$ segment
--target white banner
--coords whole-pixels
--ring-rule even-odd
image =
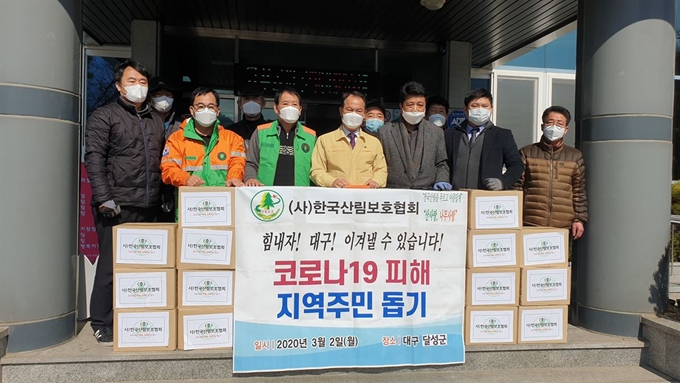
[[[236,261],[234,372],[244,372],[346,367],[367,367],[464,363],[463,331],[467,224],[467,194],[463,192],[440,192],[385,189],[371,190],[280,187],[276,188],[239,188],[236,192]]]

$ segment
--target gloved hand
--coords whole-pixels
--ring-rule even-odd
[[[497,178],[488,178],[484,180],[485,185],[489,190],[498,191],[503,190],[503,185],[501,181]]]
[[[161,197],[161,208],[164,213],[169,213],[173,211],[174,211],[174,195],[168,195],[162,194]]]
[[[448,191],[452,190],[452,186],[450,183],[444,182],[437,182],[436,184],[435,182],[433,189],[436,190],[444,190]]]
[[[110,200],[103,203],[103,204],[99,206],[99,210],[102,214],[103,216],[108,218],[112,218],[119,214],[120,214],[121,210],[120,211],[120,206],[116,204],[113,200]]]

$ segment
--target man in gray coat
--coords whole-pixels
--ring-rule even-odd
[[[424,119],[427,97],[425,89],[422,85],[416,82],[408,82],[400,88],[400,107],[402,111],[401,116],[397,121],[386,123],[378,132],[378,136],[382,144],[388,168],[387,188],[449,190],[453,188],[449,181],[449,170],[443,130],[430,122]]]

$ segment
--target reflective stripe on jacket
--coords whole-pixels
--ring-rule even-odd
[[[188,179],[191,175],[196,175],[204,181],[206,186],[224,186],[227,179],[235,179],[242,180],[245,166],[245,151],[243,139],[233,132],[221,128],[219,121],[215,122],[212,136],[207,147],[202,137],[196,132],[193,119],[187,119],[176,132],[169,137],[163,152],[161,163],[162,179],[164,183],[172,185],[176,187],[185,186]]]

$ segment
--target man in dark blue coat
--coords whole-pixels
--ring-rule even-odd
[[[493,97],[487,89],[477,89],[466,94],[464,112],[467,118],[458,128],[445,130],[445,141],[448,165],[451,172],[451,183],[454,189],[471,189],[504,190],[510,189],[523,173],[524,166],[511,131],[494,125],[490,120],[493,104]]]

